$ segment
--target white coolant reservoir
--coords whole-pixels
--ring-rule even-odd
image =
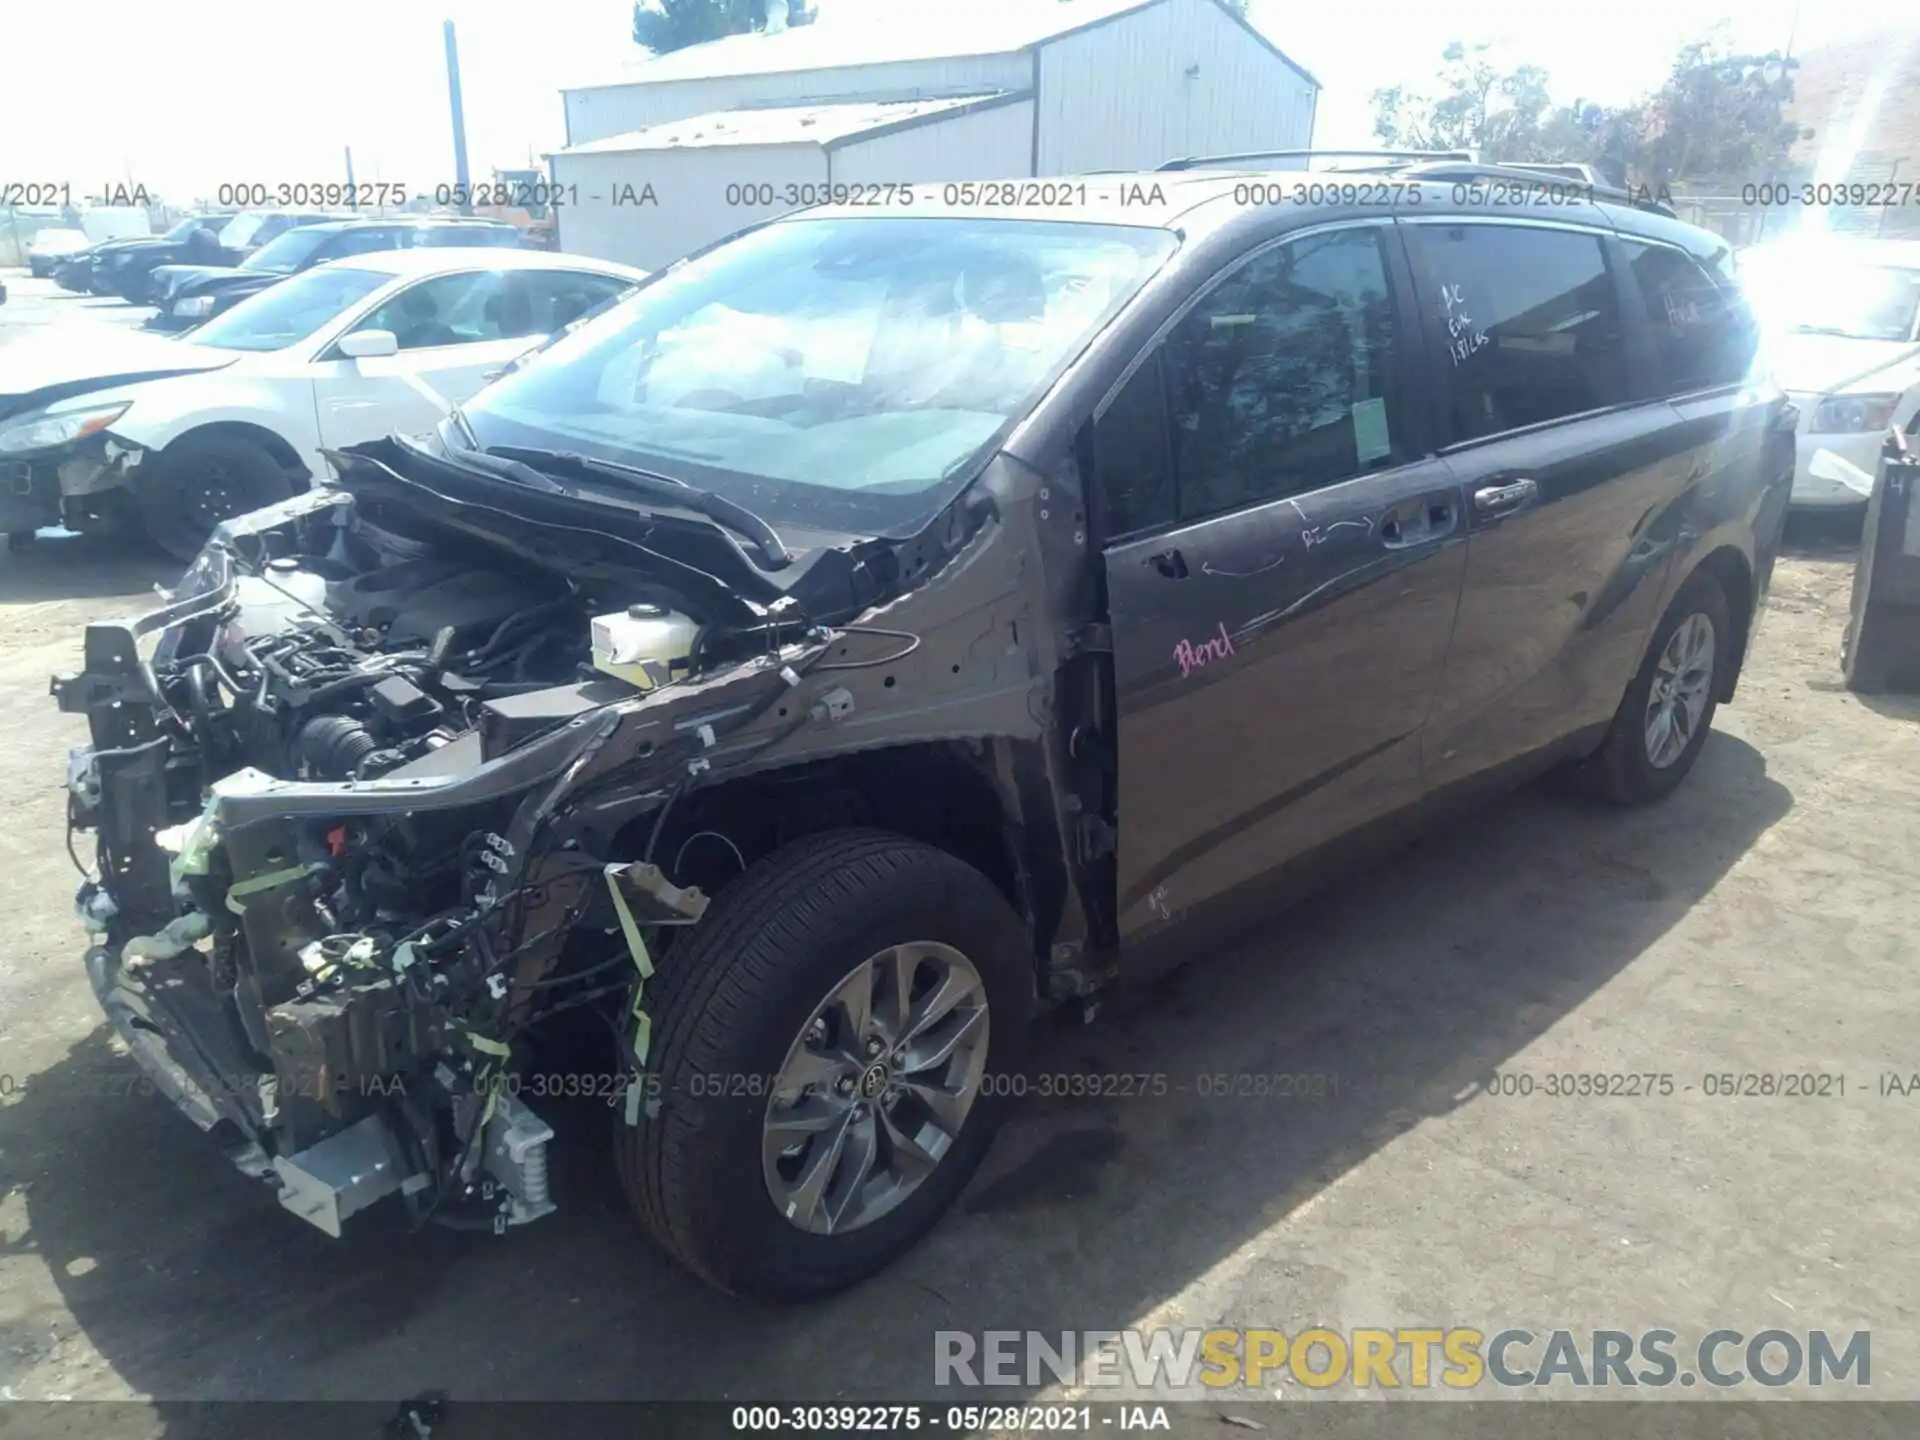
[[[689,658],[699,627],[691,618],[658,606],[642,604],[617,613],[596,617],[591,621],[594,668],[643,690],[655,689],[686,673]]]

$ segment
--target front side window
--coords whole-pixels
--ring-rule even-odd
[[[1666,394],[1678,394],[1743,381],[1752,365],[1757,341],[1755,329],[1737,290],[1714,281],[1690,255],[1669,246],[1625,240],[1625,249],[1646,312],[1649,330],[1662,365]]]
[[[407,287],[354,327],[358,330],[393,330],[401,349],[431,349],[437,346],[473,346],[489,340],[506,340],[548,334],[525,277],[513,271],[464,271],[458,275],[438,275]]]
[[[1621,320],[1600,237],[1581,231],[1503,225],[1409,226],[1424,272],[1423,304],[1442,344],[1442,365],[1448,371],[1455,439],[1467,440],[1589,412],[1623,402],[1627,393]]]
[[[402,351],[481,342],[508,338],[501,309],[502,275],[483,271],[442,275],[417,282],[377,307],[355,329],[393,331]]]
[[[187,343],[245,351],[269,351],[282,349],[308,337],[357,302],[389,282],[391,277],[377,272],[324,265],[296,275],[250,297],[183,337]]]
[[[1161,355],[1157,352],[1145,361],[1097,420],[1093,434],[1094,465],[1103,540],[1110,540],[1173,521],[1177,513]]]
[[[864,217],[783,222],[756,230],[684,264],[559,342],[476,398],[465,414],[480,443],[574,450],[670,474],[717,491],[773,518],[877,534],[909,534],[942,506],[1178,245],[1172,233],[1156,229],[1043,221]]]
[[[1217,285],[1180,321],[1163,346],[1180,519],[1185,522],[1308,491],[1405,460],[1394,426],[1400,344],[1379,228],[1365,227],[1310,236],[1261,252]]]

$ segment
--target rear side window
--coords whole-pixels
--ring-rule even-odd
[[[1448,371],[1455,439],[1467,440],[1576,415],[1623,402],[1627,395],[1621,320],[1600,237],[1577,231],[1502,225],[1409,226],[1423,272],[1423,303],[1442,343],[1442,363]]]
[[[1676,394],[1742,382],[1752,365],[1758,333],[1741,295],[1731,279],[1718,285],[1691,256],[1671,246],[1624,240],[1629,262],[1645,308],[1652,338],[1662,363],[1667,394]]]

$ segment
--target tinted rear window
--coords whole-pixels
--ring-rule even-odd
[[[1665,393],[1674,394],[1740,382],[1749,372],[1757,344],[1757,331],[1736,286],[1715,282],[1692,257],[1677,249],[1659,244],[1625,241],[1629,262],[1646,313],[1651,337],[1662,364]]]
[[[1621,319],[1600,236],[1580,231],[1502,225],[1409,226],[1424,274],[1422,303],[1442,345],[1441,362],[1448,373],[1455,439],[1470,439],[1577,415],[1623,402],[1627,394]]]

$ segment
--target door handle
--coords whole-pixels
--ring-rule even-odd
[[[1503,485],[1483,487],[1473,493],[1474,510],[1483,515],[1496,515],[1510,512],[1538,496],[1538,484],[1530,479],[1522,479]]]
[[[1147,563],[1163,577],[1171,579],[1186,579],[1189,572],[1181,551],[1176,548],[1149,556]]]

